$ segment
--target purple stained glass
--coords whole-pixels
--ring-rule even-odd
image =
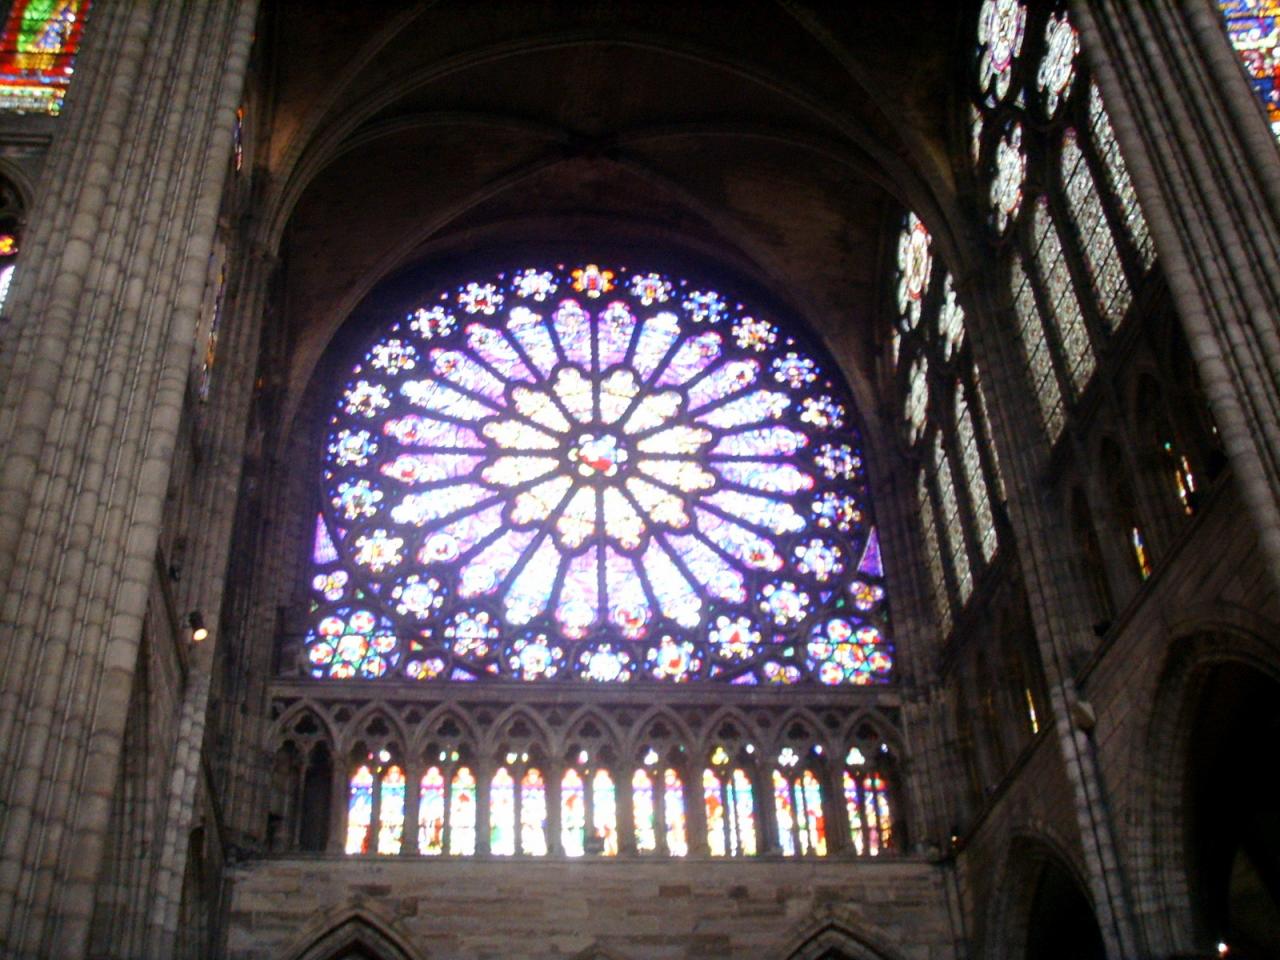
[[[867,536],[863,553],[857,568],[858,572],[874,577],[883,577],[883,570],[877,532],[875,527],[872,527]]]
[[[816,625],[829,621],[882,578],[854,409],[830,364],[780,326],[721,293],[653,272],[589,264],[524,269],[459,284],[383,328],[336,397],[323,451],[323,512],[317,520],[311,581],[316,608],[306,650],[313,675],[323,677],[404,675],[413,679],[689,683],[709,677],[740,684],[831,680],[833,670],[804,655]],[[877,636],[889,636],[882,604],[875,607]],[[351,626],[353,611],[373,618]],[[849,669],[846,683],[868,682]]]
[[[314,563],[318,565],[324,565],[337,561],[338,555],[322,515],[317,515],[315,528],[312,558]]]

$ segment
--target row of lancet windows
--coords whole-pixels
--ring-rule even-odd
[[[527,753],[508,753],[492,775],[484,776],[456,750],[443,750],[422,768],[407,771],[387,749],[366,756],[350,775],[344,841],[346,854],[492,856],[617,856],[622,853],[679,857],[701,853],[716,857],[752,856],[773,852],[786,856],[824,856],[838,852],[875,857],[897,848],[891,788],[876,760],[851,747],[831,779],[818,746],[806,756],[784,746],[768,774],[762,777],[746,751],[735,758],[718,746],[692,782],[679,756],[662,757],[652,748],[633,771],[595,765],[585,749],[557,770]],[[405,825],[417,823],[416,838]]]
[[[970,138],[977,188],[990,214],[990,240],[1002,265],[1019,345],[1044,436],[1050,448],[1062,437],[1074,406],[1093,382],[1101,353],[1111,348],[1156,257],[1153,242],[1099,92],[1081,63],[1079,37],[1063,3],[1030,7],[1022,0],[985,0],[979,13]],[[914,492],[923,533],[922,546],[938,620],[946,633],[998,551],[1005,493],[1001,469],[993,447],[984,383],[966,339],[965,319],[951,273],[935,261],[930,232],[915,212],[906,214],[898,245],[896,284],[897,313],[890,344],[905,441],[918,465]],[[1185,513],[1194,512],[1200,486],[1188,448],[1160,423],[1163,469]],[[1143,580],[1153,572],[1148,532],[1121,471],[1116,499],[1133,568]]]

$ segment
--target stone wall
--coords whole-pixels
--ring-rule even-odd
[[[550,860],[525,862],[327,857],[268,859],[234,868],[228,955],[233,960],[275,960],[305,956],[318,941],[336,945],[344,929],[364,928],[365,944],[378,934],[399,945],[404,956],[449,960],[587,957],[658,960],[699,957],[762,958],[805,956],[804,947],[817,939],[843,940],[846,950],[859,943],[885,957],[940,960],[955,956],[941,870],[925,861],[897,860],[853,864],[836,861],[715,861],[705,858],[655,863]]]

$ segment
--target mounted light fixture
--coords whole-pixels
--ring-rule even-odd
[[[192,632],[192,640],[197,643],[205,640],[208,636],[209,631],[205,625],[202,614],[197,609],[188,615],[188,622]]]

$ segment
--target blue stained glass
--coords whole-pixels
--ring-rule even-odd
[[[465,284],[393,324],[365,350],[336,398],[325,444],[323,511],[317,522],[308,587],[315,611],[306,651],[315,677],[373,677],[396,673],[413,679],[626,682],[688,682],[713,677],[728,683],[880,682],[892,672],[861,667],[860,650],[890,651],[888,641],[814,639],[813,630],[855,609],[880,639],[888,636],[878,548],[867,502],[861,450],[848,397],[822,372],[830,368],[795,339],[718,293],[649,273],[591,266],[523,269]],[[833,647],[820,657],[810,648],[821,641]]]

